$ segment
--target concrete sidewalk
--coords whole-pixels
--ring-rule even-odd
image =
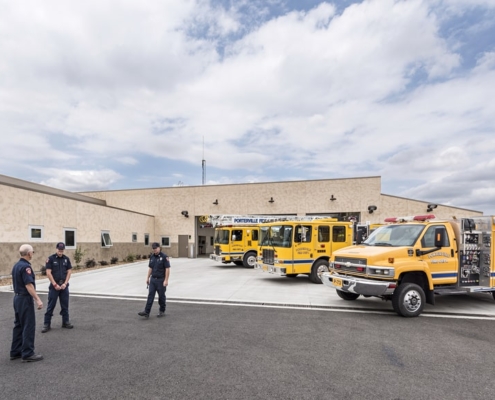
[[[167,301],[192,301],[239,304],[256,304],[268,306],[290,306],[308,308],[340,309],[376,311],[387,311],[393,313],[391,303],[375,298],[360,298],[355,301],[345,301],[338,297],[335,291],[324,286],[311,283],[307,276],[301,275],[296,278],[281,277],[257,270],[247,269],[230,264],[220,264],[205,258],[190,259],[184,258],[171,259],[172,268],[167,295]],[[148,267],[147,261],[118,266],[74,273],[70,282],[71,295],[78,295],[146,298],[148,293],[145,282]],[[436,297],[436,306],[426,305],[424,314],[443,314],[469,316],[485,316],[495,318],[495,302],[490,294],[463,295]],[[48,292],[48,279],[37,279],[37,288],[40,293]],[[0,290],[11,290],[10,286],[0,288]]]

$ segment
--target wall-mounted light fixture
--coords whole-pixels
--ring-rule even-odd
[[[330,201],[335,201],[336,199],[336,197],[334,197],[333,193],[330,198]]]
[[[428,204],[427,208],[427,212],[431,212],[433,209],[437,208],[437,204]]]
[[[184,217],[188,218],[189,217],[188,212],[189,211],[182,211],[181,213]]]
[[[375,211],[377,210],[377,206],[373,205],[369,205],[371,206],[368,206],[368,212],[371,214]]]
[[[217,198],[213,203],[214,205],[218,205],[219,203]]]
[[[273,197],[271,197],[268,201],[269,203],[273,203],[274,201]]]

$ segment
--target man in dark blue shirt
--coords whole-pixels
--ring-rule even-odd
[[[44,325],[42,329],[42,333],[48,332],[51,328],[51,321],[56,303],[59,298],[61,309],[60,314],[62,317],[62,328],[71,329],[74,327],[69,320],[69,282],[71,275],[72,266],[69,258],[64,255],[65,245],[62,241],[56,244],[56,253],[48,257],[46,264],[46,272],[47,276],[50,281],[49,289],[47,310],[44,319]]]
[[[10,360],[14,360],[22,357],[23,362],[31,362],[43,360],[43,356],[35,353],[34,349],[35,333],[35,317],[34,300],[38,309],[42,308],[43,304],[36,292],[35,279],[35,275],[30,263],[34,253],[33,247],[28,244],[23,244],[19,250],[21,258],[14,266],[12,270],[12,280],[14,292],[15,293],[13,303],[15,315],[12,344],[10,352]]]
[[[146,282],[149,289],[149,292],[145,310],[137,314],[148,318],[152,307],[156,292],[158,292],[159,314],[156,316],[161,317],[165,316],[166,302],[166,298],[165,293],[170,273],[170,265],[169,258],[166,254],[162,252],[159,243],[152,243],[153,254],[150,256],[149,263],[149,267]]]

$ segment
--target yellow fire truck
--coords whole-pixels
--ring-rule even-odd
[[[295,277],[299,274],[306,274],[313,283],[321,283],[320,274],[328,269],[329,256],[336,250],[349,246],[353,243],[354,231],[352,222],[341,222],[334,218],[322,217],[295,217],[291,220],[266,223],[260,225],[260,245],[255,269],[287,277]]]
[[[360,296],[369,297],[373,296],[391,300],[394,311],[404,317],[416,317],[422,313],[425,303],[435,305],[435,295],[481,292],[490,294],[495,298],[495,277],[494,244],[495,216],[487,216],[448,220],[437,220],[434,215],[427,215],[385,219],[388,224],[377,229],[361,244],[337,251],[332,254],[329,271],[321,273],[321,280],[327,286],[337,290],[337,294],[344,300],[355,300]]]
[[[210,259],[226,264],[233,262],[236,265],[248,268],[253,268],[255,264],[257,254],[259,235],[259,224],[263,222],[280,218],[280,217],[265,216],[221,215],[213,215],[209,217],[209,222],[215,227],[214,244],[214,253],[210,255]]]

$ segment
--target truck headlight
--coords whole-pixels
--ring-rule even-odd
[[[393,277],[394,275],[394,268],[386,267],[368,267],[368,273],[369,275],[382,276]]]

